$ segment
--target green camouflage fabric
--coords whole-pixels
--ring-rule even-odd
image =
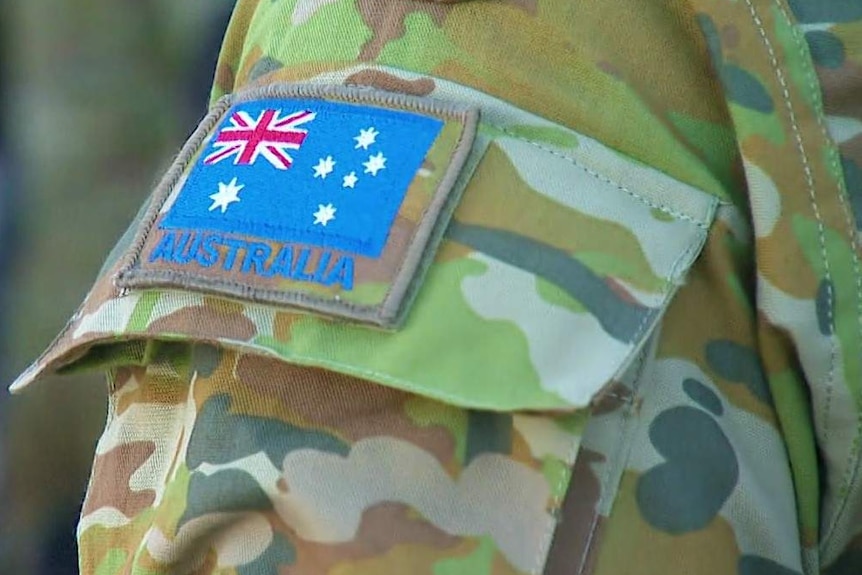
[[[21,389],[47,371],[108,370],[112,399],[79,529],[82,573],[532,574],[846,574],[862,570],[862,274],[856,222],[862,11],[857,2],[806,0],[611,0],[599,3],[526,0],[439,2],[364,0],[239,1],[223,49],[212,97],[279,83],[362,86],[479,107],[480,129],[459,183],[463,193],[401,330],[387,332],[306,312],[180,289],[118,289],[113,280],[139,226],[134,223],[69,327],[12,388]]]
[[[805,81],[811,85],[816,108],[822,108],[823,116],[814,117],[818,128],[838,146],[838,153],[831,147],[827,159],[833,172],[843,173],[848,205],[840,206],[847,220],[848,234],[857,238],[862,216],[862,71],[862,2],[818,2],[811,0],[790,1],[791,12],[798,19],[799,27],[791,29],[793,42],[803,51],[803,36],[814,65],[815,78],[810,68],[806,70]],[[813,404],[820,409],[821,417],[814,418],[819,447],[828,473],[824,487],[826,496],[821,535],[823,560],[832,564],[830,573],[846,573],[858,571],[862,562],[862,489],[860,485],[859,452],[862,447],[862,419],[860,415],[860,397],[862,385],[858,371],[847,370],[843,378],[838,377]],[[862,297],[857,258],[852,256],[853,273],[856,283],[857,307]],[[818,98],[815,83],[819,80],[821,91]],[[841,274],[839,267],[833,274]]]
[[[552,420],[540,415],[474,412],[331,372],[294,366],[276,360],[204,346],[164,344],[143,367],[118,369],[112,378],[111,423],[97,448],[93,479],[79,527],[83,573],[362,573],[449,572],[528,573],[540,570],[555,522],[548,510],[559,508],[585,416],[577,414]]]

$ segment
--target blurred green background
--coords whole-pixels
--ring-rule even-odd
[[[0,0],[0,380],[7,385],[53,338],[83,298],[109,249],[122,233],[168,161],[204,113],[218,48],[233,1],[110,0]],[[105,420],[105,386],[101,375],[45,380],[16,397],[0,391],[0,573],[69,574],[77,572],[73,531],[88,477],[94,446]]]

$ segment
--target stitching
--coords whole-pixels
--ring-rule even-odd
[[[838,154],[822,120],[823,107],[822,96],[816,82],[814,72],[805,51],[805,46],[796,26],[792,25],[791,18],[779,0],[774,1],[791,30],[793,39],[799,51],[800,59],[804,66],[809,89],[815,104],[815,118],[821,134],[827,145],[827,152],[833,173],[840,173]],[[852,248],[852,257],[856,291],[857,328],[862,342],[862,276],[858,254],[859,246],[853,218],[845,197],[847,192],[842,180],[838,179],[836,183],[836,189]],[[862,410],[857,415],[856,434],[846,461],[847,467],[843,479],[848,494],[839,506],[835,518],[824,535],[823,546],[826,547],[834,534],[840,520],[846,511],[850,492],[858,479],[859,464],[854,465],[853,460],[859,458],[860,452],[858,447],[854,448],[862,434]],[[827,396],[827,403],[823,410],[824,432],[824,441],[828,440],[829,421],[832,399],[831,387]]]
[[[411,109],[440,116],[455,118],[467,123],[469,113],[466,109],[454,108],[431,99],[406,99],[404,95],[355,90],[351,93],[344,93],[342,86],[292,85],[275,84],[264,88],[257,88],[222,97],[202,122],[182,151],[157,190],[151,210],[143,220],[143,224],[127,260],[116,277],[120,279],[139,262],[141,254],[161,209],[204,141],[233,104],[259,98],[287,97],[298,96],[339,99],[343,101],[368,103],[360,96],[366,96],[371,103],[379,103],[402,109]],[[513,138],[523,141],[564,160],[578,167],[596,179],[609,184],[651,208],[692,223],[702,229],[708,229],[707,224],[688,215],[656,203],[583,165],[575,159],[540,143],[517,135],[507,128],[488,123]],[[463,131],[459,138],[459,145],[463,137]]]
[[[571,440],[571,444],[566,457],[566,462],[567,466],[561,470],[555,489],[556,494],[552,502],[552,508],[558,510],[564,499],[568,494],[570,486],[566,486],[567,480],[571,481],[573,467],[582,442],[583,432],[581,432],[577,438]],[[536,557],[534,562],[534,566],[530,571],[531,574],[539,575],[546,561],[555,532],[559,521],[556,517],[553,517],[546,530],[541,543],[538,547]]]
[[[800,60],[805,66],[805,72],[809,91],[815,102],[815,108],[822,108],[819,90],[816,84],[796,26],[793,26],[789,16],[780,2],[776,0],[776,4],[792,33],[793,38],[799,52]],[[857,253],[858,246],[850,222],[848,209],[842,193],[840,184],[838,184],[838,198],[849,230],[851,230],[850,238],[853,249],[853,264],[856,285],[857,315],[862,316],[862,276],[860,276],[859,264]],[[830,417],[834,395],[834,383],[830,380],[832,384],[827,387],[825,400],[821,412],[821,418],[823,422],[823,441],[828,443],[830,428]],[[819,112],[815,110],[815,118],[822,134],[828,142],[828,137]],[[830,164],[834,172],[839,167],[834,151],[829,145]],[[833,346],[832,366],[837,365],[837,355]],[[831,282],[828,287],[830,302],[834,296]],[[829,305],[828,314],[833,315],[832,305]],[[832,323],[830,316],[830,327],[834,330]],[[858,424],[862,424],[861,419]]]
[[[251,340],[216,338],[196,338],[197,343],[211,343],[239,352],[247,353],[250,349],[263,356],[283,360],[292,360],[299,366],[324,368],[367,379],[378,379],[381,384],[428,396],[445,402],[458,403],[466,408],[471,409],[498,411],[506,409],[514,409],[491,404],[474,402],[464,402],[464,397],[446,392],[428,393],[428,388],[417,386],[413,382],[373,370],[358,368],[355,364],[329,360],[322,360],[318,357],[292,352],[285,354],[283,350],[261,344]],[[136,340],[145,337],[170,341],[185,337],[181,334],[162,334],[153,336],[142,329],[137,332],[128,332],[118,335],[106,335],[98,333],[84,334],[79,342],[80,346],[106,342],[119,343]],[[53,357],[47,367],[51,367],[62,362],[67,353],[58,353],[51,349]],[[561,409],[560,405],[540,405],[535,407],[527,406],[524,410]]]
[[[703,247],[707,237],[704,237],[702,242],[694,243],[690,244],[686,250],[682,253],[672,265],[669,274],[669,279],[672,283],[678,275],[680,270],[683,266],[683,261],[684,261],[695,252],[699,252]]]
[[[625,438],[625,429],[631,415],[631,411],[634,405],[634,399],[637,394],[638,384],[642,376],[646,361],[647,350],[643,350],[639,355],[638,361],[635,371],[636,375],[632,384],[632,401],[625,404],[628,408],[621,413],[618,431],[618,440],[614,449],[612,457],[608,458],[606,468],[601,481],[600,492],[600,497],[596,505],[584,549],[576,575],[583,575],[589,556],[592,551],[595,538],[598,528],[598,522],[600,515],[599,507],[605,501],[612,472],[616,466],[617,460],[621,455]],[[617,488],[614,498],[619,493]]]
[[[242,92],[237,95],[237,103],[260,97],[284,97],[297,96],[340,99],[344,101],[365,103],[353,93],[344,93],[337,89],[342,86],[310,85],[302,84],[285,86],[277,84],[266,87]],[[664,205],[658,204],[604,176],[586,167],[575,159],[536,141],[517,135],[508,128],[487,122],[492,126],[512,137],[530,144],[546,152],[563,159],[577,166],[596,179],[612,185],[651,208],[656,209],[680,219],[692,222],[703,228],[707,227],[706,223]],[[458,108],[454,108],[443,103],[429,98],[405,100],[405,96],[366,89],[362,91],[371,96],[367,99],[372,103],[376,103],[405,110],[414,110],[428,114],[440,115],[465,121],[467,112]]]
[[[840,173],[839,156],[836,150],[828,133],[822,119],[823,105],[821,94],[816,83],[813,69],[805,52],[805,46],[800,36],[797,27],[790,25],[790,18],[780,2],[776,0],[776,4],[791,28],[793,37],[799,49],[801,60],[805,64],[806,76],[809,82],[809,88],[815,101],[816,110],[815,118],[824,140],[827,144],[827,151],[830,161],[830,165],[834,173]],[[842,180],[838,179],[836,183],[837,194],[842,210],[853,250],[852,254],[854,275],[856,281],[857,313],[859,318],[860,338],[862,340],[862,276],[858,254],[859,249],[858,240],[852,215],[845,197],[847,191]],[[857,418],[857,437],[862,434],[862,411]],[[824,423],[828,426],[828,418]],[[848,464],[852,463],[848,457]]]
[[[653,321],[666,307],[668,302],[675,292],[674,285],[671,281],[666,282],[665,291],[660,305],[654,308],[650,308],[649,312],[645,313],[632,339],[631,345],[636,349],[642,336],[649,325],[654,325]],[[701,242],[693,243],[685,250],[680,255],[672,265],[668,277],[673,279],[677,274],[678,268],[682,266],[683,261],[687,260],[689,256],[702,248]],[[633,404],[634,398],[634,393],[628,402]],[[639,365],[637,369],[642,369],[642,365]]]
[[[226,95],[217,101],[210,112],[202,121],[181,151],[158,186],[154,194],[150,209],[143,219],[141,227],[133,242],[132,247],[122,264],[115,278],[115,283],[122,278],[124,272],[131,269],[138,263],[147,240],[162,208],[174,189],[181,179],[192,159],[202,146],[211,131],[216,127],[232,104],[232,95]]]
[[[654,202],[601,174],[588,168],[572,157],[559,152],[541,143],[518,135],[504,127],[487,122],[488,124],[514,138],[532,145],[546,152],[563,159],[574,165],[599,181],[609,184],[633,198],[653,209],[655,209],[679,219],[693,223],[702,229],[708,229],[707,223],[703,222],[676,210]]]
[[[654,308],[651,308],[649,312],[645,314],[632,340],[632,345],[637,346],[640,339],[646,329],[661,311],[665,309],[669,300],[675,292],[674,285],[672,281],[676,276],[678,268],[682,266],[683,261],[687,260],[690,255],[702,249],[701,241],[696,243],[691,243],[680,255],[672,265],[668,276],[671,280],[666,282],[665,292],[661,304]],[[641,364],[638,369],[642,368]]]
[[[225,220],[239,224],[251,224],[257,227],[274,232],[285,232],[306,231],[297,225],[280,225],[257,221],[245,218],[224,218]],[[326,236],[338,239],[350,239],[350,236],[336,232],[334,233],[327,233]],[[325,243],[326,238],[316,239],[320,242],[320,247],[327,248],[338,249]],[[291,244],[300,242],[290,242],[278,240],[273,240],[274,243],[278,242],[282,244]],[[252,242],[245,240],[239,240],[251,244],[261,242]],[[233,232],[226,232],[228,238]],[[366,241],[362,244],[370,243]],[[315,235],[324,235],[319,233]],[[338,250],[342,252],[347,250]],[[257,230],[252,231],[257,233]]]
[[[342,86],[331,86],[296,84],[274,84],[263,88],[254,88],[227,95],[218,100],[209,113],[202,121],[182,150],[155,192],[152,208],[143,220],[143,224],[127,259],[122,268],[126,270],[132,267],[138,262],[141,252],[162,207],[185,172],[192,159],[199,150],[210,133],[218,124],[233,104],[259,99],[297,97],[311,97],[321,99],[332,99],[354,103],[377,104],[405,110],[411,110],[426,114],[468,121],[469,110],[465,107],[429,99],[420,99],[398,94],[390,94],[378,91],[369,91],[361,94],[356,90],[347,90]]]
[[[232,288],[258,303],[266,303],[270,301],[278,303],[312,306],[318,304],[336,305],[349,311],[356,312],[374,312],[378,306],[370,306],[307,294],[297,291],[290,292],[276,289],[250,288],[247,284],[228,280],[212,280],[206,277],[175,270],[131,270],[124,273],[121,278],[126,286],[133,287],[164,287],[168,288],[175,287],[174,283],[179,283],[182,287],[202,289],[215,289],[221,287]]]
[[[833,334],[829,336],[830,348],[830,364],[826,384],[826,404],[830,405],[833,391],[836,368],[837,348],[835,340],[835,330],[833,306],[834,302],[831,267],[827,254],[825,238],[825,229],[817,200],[813,176],[802,138],[795,111],[791,99],[787,83],[771,43],[768,38],[758,13],[750,0],[745,0],[752,19],[758,30],[762,41],[768,52],[770,63],[781,88],[782,96],[794,136],[797,150],[800,156],[805,176],[807,189],[812,210],[817,222],[819,247],[824,267],[824,274],[827,281],[827,319]]]
[[[304,305],[332,313],[336,310],[345,310],[350,312],[373,314],[381,309],[389,299],[400,275],[409,258],[405,256],[396,271],[394,279],[379,305],[372,306],[343,301],[335,297],[317,296],[313,294],[303,293],[297,288],[293,291],[249,287],[246,283],[223,279],[212,279],[195,273],[176,270],[149,270],[133,269],[121,270],[117,277],[126,287],[156,287],[160,284],[166,287],[172,287],[175,282],[187,287],[202,289],[216,289],[221,287],[232,289],[255,301],[299,305]],[[408,254],[415,246],[419,227],[416,228],[406,251]],[[467,130],[461,132],[451,159],[459,149]],[[429,204],[422,213],[422,219],[433,206]]]
[[[438,187],[448,187],[447,194],[435,194],[427,207],[435,214],[434,221],[421,223],[414,232],[414,240],[408,248],[399,267],[407,270],[402,277],[397,275],[380,307],[380,316],[392,318],[392,323],[398,323],[416,296],[420,283],[429,270],[434,256],[439,250],[446,231],[453,221],[455,209],[470,181],[478,163],[486,152],[486,147],[481,144],[477,147],[478,124],[481,111],[478,107],[474,107],[465,112],[461,131],[452,154],[449,159],[449,166],[439,179]],[[393,298],[398,298],[394,310],[389,310]],[[473,154],[477,155],[476,164],[472,163]]]
[[[657,315],[659,310],[664,308],[672,291],[669,287],[665,292],[661,305],[655,308],[651,308],[649,312],[645,313],[641,321],[635,334],[632,338],[631,346],[636,347],[647,326]]]
[[[420,224],[415,227],[409,244],[402,258],[384,297],[380,304],[377,307],[382,311],[386,303],[390,300],[398,279],[400,278],[405,267],[410,259],[409,255],[412,254],[417,247],[417,237],[423,222],[427,225],[433,225],[424,221],[430,210],[437,206],[433,200],[443,195],[448,196],[454,191],[455,186],[454,182],[445,194],[441,194],[441,187],[445,179],[445,173],[440,178],[437,189],[431,201],[426,204],[419,219]],[[469,119],[465,114],[456,144],[449,155],[447,173],[451,170],[453,163],[455,157],[461,149],[466,135],[469,128]],[[436,216],[443,214],[442,205]],[[455,214],[449,214],[449,220]],[[423,257],[430,257],[429,253]],[[440,225],[439,220],[436,224]]]
[[[301,366],[323,368],[367,379],[377,380],[381,384],[402,389],[410,392],[423,394],[431,398],[462,405],[466,408],[498,411],[512,407],[477,402],[464,402],[464,396],[437,390],[430,394],[428,388],[417,385],[412,381],[374,370],[358,367],[353,363],[348,363],[327,359],[321,360],[320,357],[298,353],[294,350],[287,351],[251,340],[240,340],[216,337],[199,339],[200,343],[213,343],[240,352],[247,353],[251,350],[266,357],[291,361]],[[96,344],[104,342],[119,343],[135,340],[148,335],[143,329],[137,332],[125,332],[119,335],[108,336],[97,333],[83,334],[76,347]],[[67,353],[57,353],[57,348],[49,347],[43,355],[45,360],[50,355],[50,359],[43,367],[50,369],[62,362]],[[517,408],[528,410],[532,409],[539,410],[546,409],[559,410],[561,406],[537,405]],[[161,338],[174,339],[171,334],[161,334]],[[567,404],[568,408],[577,406]]]
[[[296,98],[300,97],[342,101],[352,103],[370,104],[416,112],[427,115],[440,116],[451,119],[464,119],[469,109],[462,105],[425,97],[419,97],[384,91],[368,87],[357,89],[353,85],[293,84],[278,83],[262,87],[255,87],[237,92],[235,103],[261,99],[286,98]]]
[[[672,281],[665,281],[665,290],[660,304],[654,308],[650,308],[649,312],[645,313],[631,341],[632,350],[637,350],[639,346],[641,338],[646,331],[648,326],[652,326],[656,325],[656,319],[665,309],[678,288]],[[699,252],[703,246],[702,242],[693,243],[685,250],[684,250],[674,262],[668,275],[669,278],[675,278],[678,270],[691,254]],[[635,392],[627,399],[614,395],[607,394],[633,405]],[[621,368],[615,373],[614,378],[619,377],[621,372],[625,372],[627,362],[624,362]],[[639,370],[644,366],[639,364],[636,369]],[[638,353],[643,354],[644,352],[642,348]],[[643,359],[640,359],[641,364],[643,363]]]
[[[144,223],[136,239],[129,257],[115,277],[115,283],[132,281],[145,282],[147,275],[157,272],[133,269],[138,265],[146,243],[152,232],[159,213],[209,134],[223,119],[233,104],[251,100],[278,97],[314,97],[320,99],[329,98],[352,103],[381,104],[404,110],[411,110],[440,118],[460,121],[462,125],[456,144],[448,158],[449,169],[440,180],[443,184],[476,116],[468,108],[428,99],[411,98],[400,94],[389,94],[377,91],[345,92],[342,86],[292,85],[275,84],[264,88],[254,89],[223,97],[203,121],[183,149],[158,189],[151,210],[144,219]],[[380,303],[375,306],[363,306],[341,301],[337,298],[311,297],[300,293],[286,299],[287,291],[255,289],[238,282],[210,281],[197,275],[170,271],[158,274],[167,282],[178,276],[188,278],[190,286],[203,283],[214,289],[220,286],[237,289],[251,298],[265,298],[284,303],[324,304],[331,307],[326,311],[345,310],[349,312],[365,312],[379,321],[388,321],[383,312],[409,259],[409,255],[416,251],[417,238],[421,225],[414,229],[402,259]],[[422,211],[421,221],[435,205],[432,200]],[[442,195],[439,185],[434,197]]]
[[[745,0],[754,23],[757,27],[763,43],[768,52],[770,61],[781,88],[783,101],[786,108],[804,171],[812,211],[817,221],[818,239],[826,279],[828,283],[827,296],[827,319],[834,333],[833,296],[831,266],[828,260],[825,239],[825,228],[817,200],[813,176],[791,99],[788,86],[771,43],[768,38],[762,22],[751,0]],[[830,367],[827,377],[827,388],[831,393],[836,367],[836,358],[837,352],[833,333],[830,339]]]
[[[486,124],[495,128],[513,138],[535,146],[546,152],[570,162],[598,180],[612,185],[623,192],[651,208],[661,211],[676,218],[685,220],[693,223],[704,229],[708,229],[708,223],[699,220],[666,206],[656,203],[610,179],[588,168],[575,159],[559,152],[541,143],[517,134],[507,128],[485,120]],[[372,90],[370,87],[354,83],[344,84],[366,90]],[[721,205],[732,205],[732,201],[718,200]]]
[[[609,392],[602,394],[599,398],[609,398],[616,399],[624,403],[629,404],[633,403],[634,399],[633,395],[624,396],[616,392]]]

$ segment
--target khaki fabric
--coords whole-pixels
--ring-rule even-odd
[[[559,573],[844,574],[861,569],[862,489],[859,478],[862,363],[862,270],[856,221],[857,145],[862,132],[858,106],[862,8],[851,2],[744,0],[561,2],[554,0],[507,0],[452,3],[368,0],[239,1],[226,37],[212,99],[262,86],[360,86],[479,109],[478,133],[458,186],[460,196],[402,327],[389,331],[243,297],[227,297],[177,283],[128,290],[115,281],[142,222],[133,223],[78,313],[53,345],[13,386],[18,391],[48,371],[108,370],[112,402],[79,529],[83,573],[355,574],[400,573],[462,574]]]

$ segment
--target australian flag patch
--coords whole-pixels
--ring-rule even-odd
[[[267,303],[291,305],[389,327],[395,326],[404,315],[403,303],[417,282],[422,261],[433,251],[433,241],[451,211],[454,185],[472,144],[476,121],[475,110],[437,101],[363,89],[329,86],[281,85],[250,91],[220,101],[194,134],[158,190],[148,218],[116,283],[123,287],[179,287]]]

